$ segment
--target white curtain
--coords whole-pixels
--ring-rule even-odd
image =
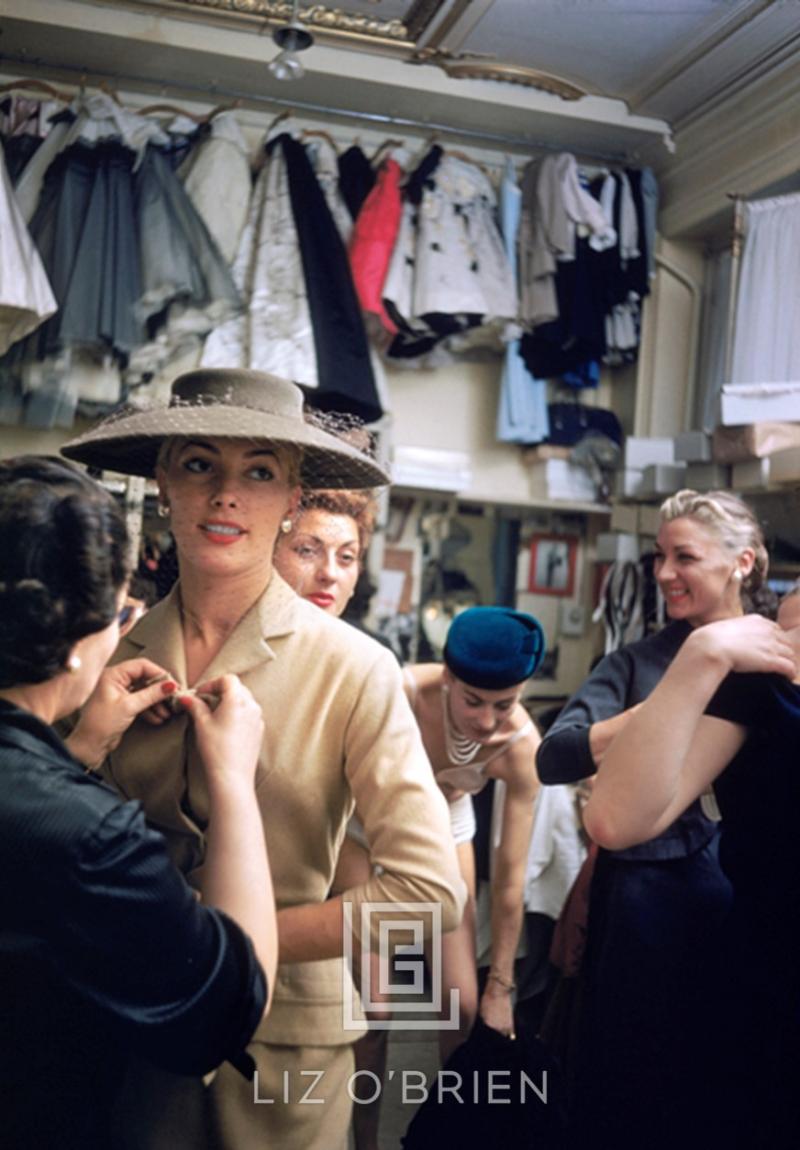
[[[740,274],[731,383],[762,383],[800,381],[800,193],[751,203],[746,206],[747,231]]]
[[[728,326],[731,266],[731,252],[726,250],[710,256],[706,265],[705,286],[706,305],[704,311],[700,364],[692,426],[711,432],[719,422],[719,394],[725,379],[725,357]]]

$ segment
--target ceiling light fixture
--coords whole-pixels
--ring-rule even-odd
[[[300,22],[298,14],[299,0],[294,0],[291,17],[289,23],[274,30],[272,37],[281,52],[269,63],[268,69],[278,81],[289,81],[299,79],[304,75],[304,68],[297,54],[313,46],[314,38],[311,32]]]

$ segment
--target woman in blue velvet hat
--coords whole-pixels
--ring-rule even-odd
[[[450,626],[441,664],[419,664],[403,669],[404,684],[436,779],[448,803],[460,868],[470,894],[460,926],[442,937],[440,975],[429,960],[433,980],[440,978],[443,1022],[450,1019],[451,990],[458,990],[456,1026],[438,1031],[442,1064],[468,1038],[478,1014],[492,1028],[514,1039],[513,995],[515,958],[523,921],[523,891],[538,781],[534,762],[541,737],[521,703],[523,688],[542,662],[546,645],[540,623],[530,615],[504,607],[472,607],[457,615]],[[493,779],[501,783],[502,801],[494,803],[499,827],[492,827],[496,847],[492,859],[491,904],[491,965],[483,994],[478,994],[475,911],[476,875],[473,841],[476,825],[471,799]],[[385,1061],[385,1031],[375,1030],[360,1044],[358,1068],[382,1077]],[[377,1145],[378,1103],[360,1107],[355,1126],[357,1150],[373,1150]],[[337,871],[337,884],[348,883],[348,872],[370,867],[366,851],[358,852],[351,829]]]
[[[460,992],[460,1028],[440,1031],[440,1044],[443,1061],[467,1038],[478,1013],[490,1027],[513,1037],[514,962],[523,919],[523,887],[538,784],[534,758],[541,738],[520,701],[525,684],[541,663],[545,646],[542,628],[534,617],[505,607],[473,607],[457,615],[450,627],[443,655],[445,665],[423,664],[405,669],[405,685],[437,782],[447,799],[461,870],[471,896],[459,929],[443,937],[443,1001],[447,1003],[451,986]],[[492,778],[502,783],[499,827],[492,829],[496,847],[492,862],[491,901],[491,962],[485,988],[479,1000],[476,973],[475,934],[475,861],[472,843],[476,824],[471,800]]]

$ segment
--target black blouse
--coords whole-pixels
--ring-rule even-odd
[[[169,860],[161,836],[148,828],[138,803],[126,802],[74,760],[52,729],[32,715],[0,700],[0,1108],[4,1147],[112,1147],[107,1125],[111,1101],[128,1052],[133,1050],[178,1073],[203,1074],[242,1051],[261,1019],[266,999],[265,977],[246,934],[224,914],[203,906]]]

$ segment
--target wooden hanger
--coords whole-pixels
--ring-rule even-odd
[[[96,87],[121,107],[123,107],[118,93],[106,80],[100,80]]]
[[[23,78],[0,85],[0,93],[13,92],[19,90],[30,90],[47,96],[61,103],[69,104],[72,100],[72,95],[65,92],[60,91],[48,83],[40,80]]]
[[[451,157],[478,168],[486,175],[488,179],[492,180],[492,174],[485,164],[459,150],[449,148],[444,150],[444,154]]]
[[[198,125],[205,123],[213,114],[212,112],[207,116],[199,116],[175,105],[168,103],[158,103],[141,108],[138,114],[145,116],[151,116],[163,114],[168,114],[185,117]]]
[[[371,157],[369,162],[372,166],[376,166],[385,152],[392,149],[405,147],[405,140],[390,138],[382,142]]]
[[[321,129],[304,129],[301,133],[301,139],[318,138],[326,140],[338,155],[338,147],[332,136],[328,132]]]
[[[281,112],[274,118],[268,126],[264,138],[266,139],[270,138],[278,125],[292,116],[292,110],[290,109]]]
[[[242,99],[236,99],[230,103],[217,105],[203,118],[204,122],[209,123],[218,115],[223,113],[237,110],[242,107]]]

